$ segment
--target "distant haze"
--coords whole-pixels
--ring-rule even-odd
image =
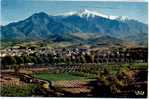
[[[45,12],[49,14],[53,15],[61,13],[64,13],[77,10],[84,9],[94,10],[107,15],[122,16],[128,16],[128,18],[137,20],[144,23],[147,23],[148,17],[147,8],[148,10],[147,2],[125,2],[97,2],[95,1],[91,2],[85,1],[87,2],[79,1],[59,1],[43,0],[45,1],[37,0],[2,0],[2,14],[1,18],[2,20],[1,24],[4,25],[5,25],[11,22],[14,22],[25,19],[26,18],[35,13],[40,12]]]

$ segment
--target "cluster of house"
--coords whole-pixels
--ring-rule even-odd
[[[86,53],[90,54],[89,51],[89,49],[81,48],[82,49],[76,48],[67,48],[69,49],[62,48],[58,48],[52,49],[46,48],[32,49],[25,49],[13,48],[10,48],[6,49],[0,50],[0,57],[11,56],[20,56],[24,54],[27,55],[33,54],[34,53],[43,54],[47,55],[46,54],[58,55],[62,56],[60,55],[65,55],[70,56],[76,54],[81,54],[79,53],[83,54],[87,54]]]
[[[0,57],[11,56],[21,56],[23,54],[30,54],[36,52],[34,50],[28,49],[20,49],[12,48],[8,48],[10,49],[6,49],[0,50]]]
[[[95,61],[102,62],[111,61],[111,62],[115,61],[116,62],[121,60],[118,59],[122,59],[121,61],[126,61],[131,59],[132,60],[145,60],[147,59],[147,55],[148,51],[147,48],[139,48],[129,49],[125,49],[126,51],[117,50],[113,51],[112,49],[107,49],[109,48],[102,50],[104,49],[100,49],[96,50],[98,49],[95,50],[87,48],[59,48],[51,49],[47,48],[31,49],[21,49],[15,48],[11,48],[9,49],[5,49],[0,51],[1,53],[0,52],[0,57],[4,57],[8,55],[11,56],[20,56],[24,54],[25,55],[29,55],[35,53],[39,55],[45,55],[45,56],[49,54],[53,56],[52,57],[56,59],[59,58],[67,57],[71,57],[72,60],[78,58],[80,58],[80,56],[85,55],[93,55],[94,59],[94,63]]]

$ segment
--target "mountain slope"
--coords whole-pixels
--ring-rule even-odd
[[[66,41],[71,42],[83,42],[81,41],[87,42],[91,40],[94,41],[98,42],[97,38],[89,38],[85,40],[83,38],[74,36],[76,32],[77,33],[84,33],[87,35],[92,34],[101,39],[101,37],[110,37],[113,39],[119,39],[137,43],[140,44],[145,44],[147,43],[143,43],[147,41],[147,36],[148,28],[146,24],[139,22],[135,20],[131,20],[125,17],[117,16],[107,16],[103,14],[91,11],[86,10],[82,10],[80,11],[66,14],[54,16],[49,15],[43,12],[33,14],[33,15],[26,19],[15,23],[11,23],[5,26],[1,26],[1,36],[2,40],[6,41],[7,40],[27,40],[25,39],[32,40],[50,40],[56,42]],[[107,40],[111,38],[103,38]]]

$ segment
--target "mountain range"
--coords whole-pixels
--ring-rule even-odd
[[[43,12],[36,13],[29,17],[24,20],[18,22],[14,22],[4,26],[1,26],[1,39],[4,41],[28,40],[44,40],[56,42],[64,42],[62,41],[68,42],[72,42],[86,44],[92,44],[107,43],[111,42],[111,43],[115,42],[119,43],[126,42],[131,42],[135,43],[139,45],[147,45],[148,37],[147,39],[148,33],[148,25],[140,22],[136,20],[130,19],[126,17],[122,16],[108,16],[95,11],[90,11],[85,9],[83,10],[77,11],[56,15],[50,15]]]

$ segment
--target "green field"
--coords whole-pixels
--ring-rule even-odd
[[[34,77],[46,80],[54,80],[52,81],[59,80],[77,80],[84,79],[93,78],[93,79],[97,76],[99,75],[92,73],[87,72],[89,73],[82,72],[78,72],[64,73],[59,73],[57,74],[53,73],[43,72],[41,73],[37,73],[33,75]],[[148,66],[148,64],[146,63],[134,63],[132,64],[121,64],[121,67],[120,65],[108,64],[110,65],[106,66],[106,68],[112,75],[116,75],[121,68],[127,68],[129,67],[130,69],[143,70],[147,70]],[[100,69],[99,71],[101,71]]]
[[[46,80],[54,80],[52,81],[59,80],[76,80],[85,79],[85,77],[76,76],[66,73],[56,74],[52,74],[45,72],[44,73],[40,73],[32,75],[34,76],[34,77]]]

